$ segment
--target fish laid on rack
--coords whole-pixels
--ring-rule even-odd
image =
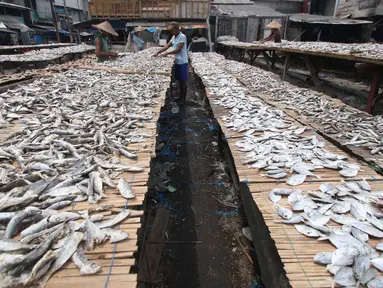
[[[383,155],[383,117],[375,117],[367,113],[346,105],[340,106],[333,103],[330,99],[326,99],[315,94],[312,90],[296,87],[286,82],[280,80],[278,76],[272,73],[256,67],[235,61],[225,60],[223,56],[213,53],[206,55],[206,57],[218,65],[222,71],[227,71],[235,75],[252,91],[270,95],[274,101],[277,101],[285,105],[287,109],[295,111],[306,118],[308,122],[320,124],[324,133],[333,135],[336,138],[342,140],[341,144],[369,149],[372,155]]]
[[[234,41],[224,41],[220,43],[228,46],[232,46],[245,48],[257,47],[274,49],[272,48],[280,48],[298,51],[303,51],[325,53],[329,53],[343,55],[355,55],[359,57],[372,59],[383,60],[383,45],[376,43],[346,43],[322,42],[308,42],[290,41],[282,40],[281,43],[270,42],[272,41],[262,43],[258,42],[249,43]]]
[[[375,250],[369,243],[370,238],[383,239],[383,228],[382,191],[373,191],[367,179],[353,180],[361,168],[358,164],[349,161],[345,154],[336,154],[326,150],[325,143],[317,138],[315,134],[308,134],[307,127],[301,126],[286,116],[284,112],[269,105],[248,93],[248,88],[258,86],[260,91],[272,92],[283,90],[284,86],[278,87],[271,74],[267,78],[253,77],[246,88],[231,73],[236,75],[248,71],[235,62],[226,60],[217,54],[205,53],[207,54],[196,53],[191,56],[193,68],[214,97],[213,103],[228,109],[227,116],[221,116],[225,127],[242,135],[236,142],[236,149],[246,153],[242,163],[258,170],[262,176],[274,179],[278,182],[286,178],[287,188],[275,188],[268,192],[269,199],[273,204],[277,221],[283,225],[293,225],[298,232],[308,237],[331,242],[336,249],[335,251],[322,251],[315,256],[313,262],[327,266],[328,271],[334,275],[334,282],[343,287],[381,287],[382,279],[379,271],[383,271],[383,263],[378,252],[383,248],[378,246]],[[300,189],[300,185],[309,177],[319,178],[324,168],[338,170],[342,181],[336,185],[329,183],[318,184],[317,188],[312,190]],[[321,108],[313,104],[312,111]],[[291,106],[298,105],[291,99]],[[336,223],[343,225],[340,229]],[[290,101],[287,97],[284,101]]]
[[[95,50],[94,46],[89,45],[85,44],[79,44],[81,45],[67,46],[49,49],[32,50],[22,54],[0,55],[0,62],[19,62],[40,61],[48,61],[56,59],[67,54],[88,52]]]
[[[0,103],[1,126],[5,127],[21,121],[23,125],[22,129],[9,135],[0,142],[0,274],[1,278],[0,287],[18,287],[38,284],[42,285],[71,258],[84,275],[100,272],[101,267],[85,258],[83,249],[91,250],[97,245],[106,241],[115,243],[128,238],[128,233],[113,229],[131,214],[129,210],[123,210],[120,214],[105,216],[99,213],[103,207],[77,212],[66,212],[58,210],[83,201],[96,204],[104,198],[107,187],[116,189],[119,182],[120,174],[125,171],[138,172],[145,170],[141,165],[130,165],[120,159],[124,158],[137,159],[137,150],[132,145],[145,141],[150,135],[140,132],[144,120],[149,120],[155,115],[152,107],[157,105],[159,95],[166,90],[167,77],[158,75],[129,75],[79,69],[71,69],[61,73],[55,74],[51,77],[42,77],[27,85],[18,87],[2,93]],[[134,189],[124,180],[121,190],[123,197],[130,199],[135,198]]]

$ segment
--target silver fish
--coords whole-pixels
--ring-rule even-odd
[[[110,243],[116,243],[124,240],[128,238],[129,236],[130,235],[126,232],[119,230],[118,230],[111,228],[103,228],[102,231],[108,236]]]
[[[362,278],[361,276],[360,282],[361,284],[366,285],[368,283],[372,280],[376,278],[377,276],[378,271],[376,269],[372,268],[369,269],[363,273]]]
[[[357,239],[362,242],[366,242],[370,239],[369,238],[368,234],[354,227],[353,228],[352,226],[351,231],[352,236],[353,236]]]
[[[276,195],[283,195],[281,196],[285,195],[285,196],[289,195],[295,191],[297,190],[295,190],[284,188],[274,188],[270,191],[272,192]]]
[[[370,288],[379,288],[383,287],[383,278],[376,278],[372,280],[367,283],[367,287]]]
[[[36,245],[32,245],[26,244],[16,240],[4,238],[3,238],[1,239],[0,240],[0,252],[18,252],[29,251],[36,247]]]
[[[101,229],[104,228],[111,227],[121,222],[127,218],[130,214],[130,210],[127,209],[122,211],[117,215],[113,218],[110,218],[110,219],[95,223],[96,226]]]
[[[41,279],[40,283],[45,284],[54,272],[55,272],[59,269],[70,259],[77,249],[84,236],[84,234],[80,232],[75,232],[71,233],[63,247],[58,250],[57,251],[57,257],[49,269]]]
[[[321,233],[315,229],[312,228],[305,225],[295,224],[297,225],[294,225],[298,232],[299,232],[304,235],[308,237],[316,238],[321,236]]]
[[[335,273],[334,279],[337,284],[348,287],[353,286],[355,286],[357,283],[355,277],[354,277],[352,268],[348,267],[344,267],[340,269],[339,270],[336,274]]]
[[[361,280],[363,276],[364,273],[369,269],[371,264],[370,261],[370,257],[366,254],[362,255],[361,255],[356,258],[355,261],[353,268],[355,276],[357,280]]]
[[[353,222],[351,225],[356,228],[364,232],[373,237],[378,238],[383,238],[383,232],[377,229],[373,226],[369,224],[361,222]]]
[[[332,265],[339,266],[347,266],[353,264],[355,259],[359,254],[359,250],[356,248],[352,246],[348,246],[346,247],[342,247],[333,252],[331,262]]]
[[[72,259],[74,263],[80,270],[80,274],[83,275],[90,275],[95,274],[101,271],[102,267],[102,266],[96,263],[89,261],[86,257],[83,250],[82,246],[79,246],[74,254],[73,253]]]
[[[120,193],[124,198],[128,199],[132,199],[136,197],[132,190],[132,188],[129,184],[124,178],[120,178],[118,185],[118,190],[119,188]]]
[[[318,264],[325,265],[331,264],[332,260],[332,256],[333,252],[319,252],[321,253],[317,253],[314,257],[314,262]]]
[[[86,219],[86,246],[87,250],[93,250],[96,244],[99,244],[105,242],[108,238],[106,233],[105,233],[92,222],[88,219]]]
[[[372,259],[371,262],[372,265],[376,268],[381,271],[383,271],[383,258],[375,258],[377,259]]]
[[[40,279],[47,271],[52,263],[57,257],[57,253],[53,250],[49,250],[34,266],[30,274],[29,274],[28,278],[23,281],[23,284],[26,285],[34,283]]]
[[[269,193],[269,198],[274,204],[278,203],[281,199],[282,197],[281,195],[277,195],[272,191],[270,192]]]
[[[302,175],[298,174],[297,175],[293,175],[288,178],[286,182],[288,185],[295,186],[301,185],[305,180],[306,179],[306,175]]]
[[[5,237],[10,238],[14,236],[18,231],[20,225],[23,220],[31,216],[37,215],[41,213],[40,209],[33,207],[28,207],[23,210],[16,213],[12,218],[8,224],[5,234]]]
[[[277,214],[282,218],[286,220],[288,220],[292,218],[293,214],[291,210],[283,207],[279,205],[276,205],[277,209]]]

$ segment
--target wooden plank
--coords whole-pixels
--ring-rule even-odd
[[[142,256],[139,260],[140,273],[138,278],[140,282],[152,283],[156,278],[159,266],[163,248],[163,244],[170,214],[170,210],[169,210],[164,207],[162,207],[157,210],[148,238],[147,242],[161,242],[159,243],[144,243],[142,248],[143,250]]]

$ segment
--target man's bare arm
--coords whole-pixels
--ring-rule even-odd
[[[171,47],[171,40],[170,42],[166,44],[166,45],[153,55],[153,56],[157,56],[163,52],[167,50]]]
[[[184,47],[185,43],[179,43],[176,49],[173,50],[163,54],[165,55],[163,56],[175,54],[179,53],[182,49]]]

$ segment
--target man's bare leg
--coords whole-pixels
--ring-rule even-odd
[[[181,105],[185,105],[184,104],[186,100],[187,88],[187,80],[181,80],[183,81],[179,81],[180,87],[180,96],[179,101]]]

